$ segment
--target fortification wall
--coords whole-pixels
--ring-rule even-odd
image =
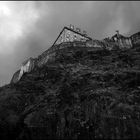
[[[96,40],[89,40],[91,41],[82,42],[78,41],[70,42],[65,42],[58,45],[54,46],[50,48],[46,51],[44,52],[39,56],[36,59],[30,58],[23,63],[19,71],[17,72],[19,73],[15,73],[11,81],[15,83],[15,82],[19,81],[24,73],[29,72],[33,70],[35,66],[40,67],[44,65],[49,61],[51,61],[55,60],[56,53],[58,50],[62,50],[66,48],[72,48],[70,47],[75,48],[103,48],[104,46],[103,42]]]
[[[135,44],[140,44],[140,32],[138,32],[134,34],[131,36],[132,43]]]
[[[44,65],[49,61],[51,61],[55,60],[56,52],[60,50],[62,50],[68,48],[85,48],[89,49],[91,48],[92,50],[96,48],[101,49],[105,48],[105,43],[103,41],[93,40],[88,40],[90,41],[82,42],[78,41],[70,42],[65,42],[58,45],[54,46],[50,48],[46,51],[44,52],[39,56],[36,59],[30,58],[26,61],[25,61],[21,67],[19,72],[15,74],[13,79],[12,82],[16,82],[21,79],[22,75],[27,72],[29,72],[33,70],[35,66],[40,67]],[[109,43],[108,44],[109,46]]]
[[[117,37],[116,35],[111,38],[105,38],[104,41],[107,46],[107,50],[109,46],[109,50],[110,49],[112,48],[113,50],[113,46],[117,46],[121,49],[126,48],[131,48],[133,46],[132,41],[133,40],[129,37],[125,37],[121,35],[119,36],[121,37]]]
[[[35,66],[40,67],[44,65],[49,61],[51,61],[55,60],[56,53],[58,50],[62,50],[66,48],[86,48],[91,50],[98,49],[105,49],[105,48],[110,50],[114,48],[113,47],[115,43],[108,42],[104,40],[105,41],[93,40],[89,40],[85,42],[76,41],[72,42],[65,42],[58,45],[54,46],[50,48],[35,59],[31,58],[26,61],[21,67],[20,71],[17,73],[15,73],[11,81],[14,82],[16,82],[21,79],[22,75],[27,72],[29,72],[33,70]],[[126,41],[125,42],[129,46],[130,42],[130,40],[128,40]],[[124,44],[124,42],[119,42],[121,43],[120,44],[122,43],[122,47]]]
[[[88,40],[90,41],[86,41],[86,47],[100,48],[104,48],[105,47],[103,43],[103,42],[96,40]]]
[[[122,38],[118,40],[119,42],[120,49],[121,48],[131,48],[132,46],[132,42],[131,38]]]
[[[18,80],[20,80],[23,74],[27,72],[29,72],[34,69],[34,68],[36,64],[36,59],[30,58],[23,64],[21,65],[23,66],[21,66],[19,75]]]
[[[39,57],[36,64],[39,68],[40,67],[45,64],[49,61],[50,61],[54,60],[55,54],[55,52],[54,52],[47,54]]]
[[[12,78],[10,83],[16,83],[18,80],[19,75],[20,71],[19,69],[17,72],[15,72]]]
[[[140,43],[140,32],[137,33],[132,35],[131,37],[126,37],[122,36],[116,40],[112,40],[112,38],[107,38],[103,40],[92,40],[91,38],[80,35],[80,34],[65,27],[62,31],[63,31],[59,37],[54,43],[54,45],[44,52],[41,55],[34,59],[33,58],[29,58],[21,67],[20,70],[15,73],[12,78],[11,82],[17,82],[21,78],[24,73],[32,71],[36,65],[37,66],[40,67],[45,64],[49,61],[51,61],[55,60],[56,52],[60,50],[63,50],[67,48],[74,48],[74,47],[78,49],[79,48],[86,48],[90,50],[99,49],[106,49],[111,50],[115,48],[117,46],[121,48],[130,48],[134,45],[132,44]],[[116,36],[114,36],[114,39],[115,39]]]

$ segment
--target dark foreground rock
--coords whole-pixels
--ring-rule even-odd
[[[115,50],[109,51],[105,50],[87,51],[89,50],[63,51],[58,53],[54,62],[48,63],[40,68],[35,68],[32,72],[24,74],[20,81],[15,84],[10,84],[0,88],[0,139],[30,140],[43,139],[88,139],[105,138],[114,139],[129,138],[127,139],[136,138],[140,138],[140,63],[140,50],[138,46],[127,50]]]

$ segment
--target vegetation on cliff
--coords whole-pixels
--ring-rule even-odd
[[[9,139],[13,138],[18,140],[23,139],[27,139],[31,140],[47,138],[64,139],[70,138],[71,139],[83,139],[106,138],[114,139],[115,138],[140,138],[140,121],[139,123],[140,115],[140,50],[139,46],[134,46],[133,48],[126,50],[121,50],[119,49],[110,51],[108,50],[101,50],[89,51],[85,49],[70,50],[66,49],[65,51],[58,52],[56,56],[56,60],[48,63],[40,68],[36,67],[32,72],[24,74],[20,81],[14,84],[10,84],[0,88],[0,137]]]

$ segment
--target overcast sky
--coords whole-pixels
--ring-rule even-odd
[[[20,67],[23,61],[30,57],[36,57],[51,46],[62,29],[65,26],[72,24],[84,30],[86,30],[89,36],[96,39],[102,39],[106,37],[111,36],[115,34],[115,30],[120,30],[120,33],[126,35],[130,35],[139,31],[140,31],[140,1],[135,2],[131,1],[117,2],[113,1],[111,2],[103,1],[96,2],[98,1],[67,1],[54,2],[46,1],[12,1],[1,1],[0,4],[0,86],[9,83],[13,75]]]

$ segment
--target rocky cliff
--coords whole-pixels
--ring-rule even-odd
[[[107,49],[107,47],[111,49],[114,48],[109,44],[107,44],[104,40],[104,42],[97,40],[90,40],[92,41],[87,41],[83,42],[79,41],[68,42],[64,42],[58,45],[55,45],[51,47],[36,58],[30,58],[28,59],[24,62],[23,62],[21,67],[19,71],[14,74],[11,80],[11,83],[15,83],[20,80],[23,74],[26,73],[30,72],[31,71],[36,67],[41,67],[47,63],[49,61],[54,61],[56,56],[56,54],[57,52],[62,50],[63,51],[64,49],[71,48],[75,49],[78,48],[82,48],[90,50],[95,49],[93,50],[100,49],[104,49],[106,47]]]
[[[60,50],[60,51],[66,48],[66,49],[70,47],[81,48],[81,47],[90,50],[102,49],[113,50],[117,48],[124,49],[128,49],[133,47],[133,45],[137,45],[139,41],[139,33],[137,33],[129,37],[126,37],[118,33],[120,32],[118,30],[116,34],[110,38],[106,38],[102,40],[99,40],[93,39],[70,28],[66,27],[64,27],[57,38],[54,43],[51,47],[36,58],[30,58],[23,63],[20,69],[20,72],[18,73],[16,72],[13,76],[11,83],[15,83],[20,80],[23,74],[31,71],[36,67],[41,67],[47,63],[48,61],[52,61],[55,59],[56,53],[56,52]]]
[[[38,139],[87,139],[106,138],[113,139],[140,138],[140,121],[139,123],[140,115],[140,50],[139,46],[135,46],[132,48],[125,50],[116,49],[112,50],[102,49],[86,49],[80,46],[75,48],[73,47],[64,48],[58,51],[55,55],[55,59],[51,62],[47,61],[47,63],[41,67],[36,67],[31,71],[27,73],[24,73],[20,80],[0,88],[0,138],[9,139],[13,138],[18,140],[23,139],[33,140]]]

